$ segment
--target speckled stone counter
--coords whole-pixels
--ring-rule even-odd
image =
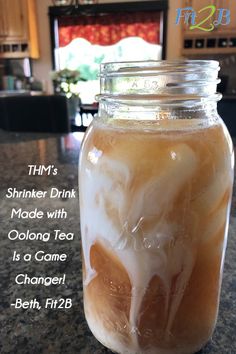
[[[52,187],[69,189],[78,187],[77,177],[78,159],[81,137],[81,133],[75,133],[61,136],[54,135],[15,134],[0,131],[0,216],[1,224],[0,247],[0,354],[77,354],[95,354],[112,353],[96,341],[88,328],[83,314],[81,268],[81,256],[79,222],[78,199],[58,199],[52,200],[48,198],[42,200],[14,199],[6,199],[6,192],[9,187],[32,189],[48,190]],[[226,257],[218,322],[213,338],[199,354],[236,354],[236,211],[236,196],[234,192],[229,232],[229,239]],[[10,241],[7,236],[10,229],[16,229],[22,232],[28,229],[38,232],[51,232],[56,229],[74,233],[75,237],[73,241]],[[67,219],[35,220],[10,219],[10,214],[13,207],[31,210],[36,207],[47,210],[63,207],[68,213]],[[42,302],[48,297],[53,298],[71,298],[74,306],[70,309],[49,309],[15,309],[9,305],[17,298],[21,298],[25,300],[32,299]],[[48,252],[66,253],[69,259],[65,262],[45,263],[12,261],[13,250],[22,253],[33,253],[39,249]],[[26,273],[30,276],[42,275],[55,276],[66,273],[67,277],[65,285],[40,286],[15,284],[15,276],[20,273]],[[55,165],[58,169],[58,174],[54,176],[28,176],[27,164],[34,164]]]

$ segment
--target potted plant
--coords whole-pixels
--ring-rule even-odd
[[[77,70],[71,70],[66,68],[61,70],[51,72],[51,76],[53,83],[55,92],[58,94],[63,94],[67,97],[68,109],[69,118],[72,120],[74,119],[76,115],[77,109],[81,102],[79,95],[77,84],[80,81],[86,81],[80,76],[80,72]]]

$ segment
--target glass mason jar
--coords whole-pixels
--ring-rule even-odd
[[[233,148],[229,134],[217,111],[217,102],[222,96],[216,93],[219,64],[215,61],[153,61],[141,62],[107,63],[101,66],[101,94],[97,97],[100,103],[98,115],[87,131],[82,146],[80,161],[79,179],[84,287],[84,306],[87,322],[95,337],[104,345],[116,353],[181,354],[189,354],[198,351],[211,337],[216,323],[229,218],[233,179]]]

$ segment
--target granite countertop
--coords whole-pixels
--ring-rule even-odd
[[[80,132],[66,135],[34,134],[19,134],[0,131],[0,164],[1,168],[0,183],[0,218],[1,222],[0,257],[0,354],[21,354],[95,354],[112,353],[106,349],[94,338],[89,329],[84,318],[82,298],[81,259],[78,201],[78,192],[76,198],[68,199],[45,199],[41,200],[15,199],[6,199],[6,192],[9,187],[44,190],[48,190],[52,187],[69,189],[78,187],[77,175],[79,150],[82,136]],[[199,354],[236,354],[236,316],[235,312],[236,304],[236,200],[235,189],[229,229],[229,238],[226,257],[218,322],[212,339]],[[51,232],[55,229],[59,229],[66,233],[71,232],[75,234],[74,241],[9,241],[8,232],[13,229],[17,229],[22,232],[28,229],[35,232]],[[16,309],[10,305],[17,297],[26,300],[35,298],[40,302],[49,297],[54,298],[66,297],[72,299],[74,306],[70,309],[55,310],[51,309]],[[11,209],[20,207],[25,210],[31,210],[35,208],[47,210],[63,207],[68,213],[67,219],[35,220],[10,219]],[[66,262],[13,262],[12,258],[14,250],[21,254],[34,253],[39,250],[49,252],[65,253],[69,256]],[[66,273],[66,284],[49,286],[21,285],[15,284],[15,276],[20,273],[26,273],[30,276],[42,275],[57,276]],[[58,174],[54,176],[28,176],[27,164],[48,165],[53,165],[58,168]]]

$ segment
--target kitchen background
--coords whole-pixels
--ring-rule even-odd
[[[30,354],[110,354],[93,336],[86,324],[83,311],[80,233],[78,198],[52,199],[6,198],[7,188],[14,187],[18,190],[49,190],[53,187],[60,189],[78,189],[78,162],[81,143],[86,128],[98,109],[93,97],[99,90],[98,83],[95,78],[99,63],[105,54],[121,59],[130,55],[140,59],[142,55],[170,59],[187,58],[220,60],[222,82],[218,89],[225,97],[218,103],[219,111],[236,143],[236,0],[201,0],[107,1],[88,1],[89,5],[81,4],[65,7],[70,0],[0,0],[0,167],[0,215],[1,225],[0,248],[0,354]],[[212,339],[199,354],[236,354],[236,324],[234,310],[236,302],[236,197],[234,188],[227,250],[218,323]],[[221,8],[230,10],[231,16],[230,23],[217,26],[209,32],[196,28],[192,30],[183,25],[184,17],[176,24],[177,9],[191,5],[197,12],[210,4],[217,7],[217,16]],[[100,45],[92,43],[97,33],[82,34],[82,38],[77,38],[82,22],[87,25],[95,17],[102,22],[100,16],[93,16],[99,13],[110,15],[105,23],[96,22],[96,26],[119,26],[117,12],[127,24],[124,14],[131,11],[136,14],[131,25],[115,32],[121,35],[129,28],[129,36],[114,44],[101,47],[110,31],[100,38]],[[59,229],[66,233],[72,233],[76,236],[72,242],[9,241],[7,235],[13,228],[23,233],[27,230],[44,233]],[[38,309],[14,309],[11,305],[19,298],[26,301],[36,299],[43,304],[46,298],[72,298],[73,308],[64,310]],[[45,211],[63,208],[68,212],[68,218],[59,220],[10,219],[12,208],[27,210],[41,209]],[[21,273],[27,273],[31,276],[60,276],[64,272],[67,276],[65,286],[20,286],[15,283],[15,276]],[[34,254],[39,249],[49,252],[68,254],[68,262],[12,262],[13,252]],[[28,164],[39,166],[55,166],[59,172],[56,176],[49,175],[28,176]],[[59,89],[68,90],[67,84],[61,87],[55,83],[59,69],[70,69],[71,89],[76,91],[62,94]],[[222,20],[227,22],[227,13],[222,13]],[[200,26],[210,27],[210,20]],[[192,13],[187,11],[186,15],[191,20]],[[133,38],[134,29],[140,35]],[[220,143],[216,142],[216,149],[221,149]],[[54,77],[54,85],[52,81],[52,70]],[[136,41],[132,46],[129,41]],[[94,47],[97,51],[94,56]]]
[[[53,82],[52,70],[68,69],[73,70],[79,70],[80,74],[78,85],[70,86],[68,98],[71,94],[79,97],[75,104],[78,111],[68,108],[68,130],[85,130],[96,111],[95,95],[99,92],[99,83],[96,78],[100,62],[105,61],[119,60],[176,59],[182,58],[203,59],[215,59],[220,61],[221,67],[220,75],[221,81],[218,89],[224,96],[226,107],[221,102],[219,108],[225,111],[225,121],[230,130],[231,134],[235,134],[236,129],[227,111],[232,113],[232,106],[236,100],[236,2],[229,0],[215,0],[208,3],[206,0],[188,0],[124,1],[105,0],[93,1],[49,0],[8,0],[0,3],[0,97],[27,95],[33,96],[44,95],[52,95],[60,93],[61,88]],[[188,26],[184,24],[184,12],[180,14],[179,22],[177,18],[178,10],[184,7],[193,7],[197,15],[196,23],[200,23],[208,14],[209,9],[199,12],[208,5],[215,5],[214,23],[221,18],[221,24],[215,25],[213,31],[205,31],[200,28],[190,30]],[[118,24],[126,22],[128,32],[119,38],[114,38],[104,42],[104,38],[95,38],[98,26],[103,26],[106,21],[107,31]],[[33,131],[41,130],[25,123],[15,128],[10,124],[6,125],[6,118],[4,123],[0,123],[1,128],[11,130],[19,129]],[[132,13],[137,6],[135,28],[128,28],[133,20],[127,17],[133,5]],[[141,22],[148,25],[148,30],[140,30],[136,25]],[[202,27],[209,28],[213,18],[203,21]],[[156,38],[147,38],[151,30],[155,34]],[[5,104],[0,102],[0,110],[6,111]],[[84,31],[85,27],[90,29],[90,35]],[[101,9],[96,8],[100,5],[109,6]],[[112,4],[117,7],[115,11],[111,9]],[[230,21],[228,15],[226,10],[230,10]],[[189,12],[189,22],[191,22],[191,12]],[[104,8],[108,17],[104,17]],[[121,17],[117,18],[117,10]],[[68,91],[68,87],[61,90]],[[220,9],[225,9],[221,14]],[[73,4],[66,8],[67,4]]]

